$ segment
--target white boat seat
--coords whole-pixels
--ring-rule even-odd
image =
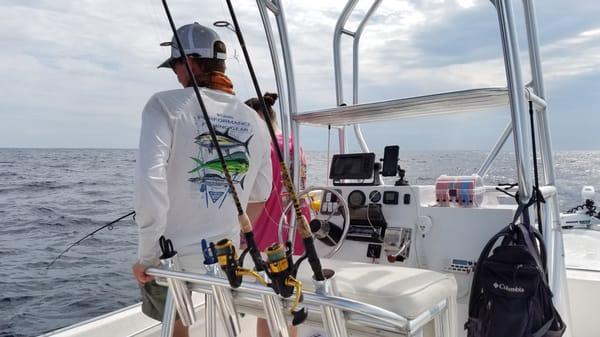
[[[337,286],[339,292],[338,296],[344,297],[374,305],[393,312],[410,320],[427,311],[445,299],[451,299],[452,303],[448,303],[449,310],[454,310],[457,291],[457,285],[453,276],[428,270],[413,268],[330,259],[321,259],[322,268],[335,270]],[[308,261],[304,261],[297,275],[305,290],[314,291],[312,279],[312,273]],[[199,258],[195,256],[181,257],[182,266],[194,266],[192,270],[199,270],[203,269]],[[245,257],[244,268],[252,268],[253,264],[251,258]],[[244,277],[249,283],[254,280],[250,277]],[[295,262],[299,256],[294,256]]]
[[[411,320],[429,310],[434,306],[445,299],[456,298],[457,286],[454,277],[450,275],[422,269],[337,260],[323,259],[321,261],[323,268],[336,270],[336,277],[339,296],[345,297],[377,306],[393,312]],[[302,265],[298,274],[298,278],[303,284],[304,289],[314,291],[312,280],[312,272],[306,260]]]

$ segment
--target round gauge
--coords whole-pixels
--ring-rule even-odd
[[[365,194],[362,191],[358,190],[353,190],[348,196],[348,203],[350,207],[354,207],[354,208],[363,206],[365,204],[366,198]]]
[[[378,203],[381,199],[381,193],[378,191],[372,191],[369,195],[369,200],[373,203]]]

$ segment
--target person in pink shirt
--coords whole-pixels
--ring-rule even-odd
[[[284,186],[282,174],[275,148],[271,145],[271,159],[273,176],[272,189],[271,193],[264,205],[263,211],[253,225],[254,236],[259,249],[263,251],[278,240],[278,225],[284,209],[287,205],[289,201],[289,196]],[[283,150],[283,135],[277,123],[276,117],[272,107],[275,103],[278,97],[277,93],[265,93],[263,97],[267,106],[268,110],[266,114],[275,132],[279,148]],[[300,149],[300,178],[300,190],[304,190],[306,183],[306,160],[302,149]],[[260,318],[257,321],[257,337],[270,337],[267,321]],[[261,117],[264,119],[260,102],[257,98],[251,98],[244,103],[258,112]],[[294,245],[294,255],[300,255],[303,253],[303,246],[301,236],[296,234]],[[308,205],[302,201],[302,212],[309,222],[310,222]],[[297,328],[293,326],[289,326],[290,337],[297,337]],[[289,138],[290,157],[293,157],[293,141]],[[290,215],[286,218],[290,221]]]
[[[270,245],[278,241],[277,227],[283,211],[289,201],[289,196],[285,188],[277,154],[271,143],[271,157],[273,177],[273,184],[271,193],[265,204],[264,209],[258,219],[253,225],[254,233],[258,247],[262,251],[266,250]],[[283,150],[283,136],[272,107],[275,103],[278,97],[277,93],[267,93],[263,96],[268,109],[267,115],[276,135],[279,148]],[[306,187],[306,159],[303,150],[300,148],[300,191]],[[244,103],[258,112],[261,117],[264,119],[260,102],[257,98],[251,98]],[[294,245],[294,255],[300,255],[303,253],[303,246],[301,236],[296,234]],[[307,220],[310,221],[310,215],[307,203],[301,201],[302,211]],[[291,137],[288,142],[289,145],[290,157],[293,158],[294,146]],[[288,221],[290,220],[290,216],[288,216]]]

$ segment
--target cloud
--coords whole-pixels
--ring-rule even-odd
[[[575,35],[559,40],[545,46],[542,51],[546,57],[545,67],[551,76],[546,77],[550,80],[554,80],[566,77],[580,76],[592,74],[600,74],[600,25],[589,30],[582,31]]]
[[[0,87],[0,113],[4,121],[0,126],[0,146],[53,146],[136,147],[140,110],[153,92],[175,88],[177,84],[170,70],[156,70],[156,65],[166,58],[168,51],[158,43],[171,39],[171,34],[160,2],[148,0],[129,2],[111,0],[31,1],[0,4],[0,38],[5,46],[0,53],[0,72],[4,75]],[[383,1],[363,33],[361,49],[359,98],[361,102],[390,99],[458,89],[505,85],[505,75],[495,10],[490,2],[467,0]],[[596,23],[600,13],[600,4],[591,0],[578,1],[577,6],[557,0],[548,0],[537,7],[542,57],[549,93],[562,98],[553,110],[553,119],[565,120],[564,106],[576,107],[590,123],[598,125],[600,118],[585,107],[588,101],[561,94],[566,87],[575,92],[585,86],[597,91],[600,65],[600,26]],[[306,111],[335,105],[332,45],[332,32],[345,1],[284,1],[295,72],[299,110]],[[236,11],[263,91],[276,90],[271,61],[255,1],[236,1]],[[195,21],[208,25],[217,20],[230,20],[224,1],[202,1],[183,0],[169,2],[177,24]],[[229,51],[228,71],[234,79],[238,95],[243,99],[255,95],[240,49],[232,32],[219,29]],[[351,39],[345,36],[342,41],[344,101],[351,102]],[[349,21],[349,29],[354,29],[371,3],[361,1]],[[440,124],[411,122],[413,126],[437,130]],[[520,26],[523,57],[526,56],[524,29]],[[465,121],[446,119],[442,124],[457,126]],[[528,60],[523,58],[525,81],[528,80]],[[523,21],[519,3],[515,7],[519,24]],[[494,127],[487,128],[492,139],[496,138]],[[426,140],[418,144],[425,146],[435,146]],[[309,145],[314,137],[304,137]],[[25,132],[14,132],[20,126]],[[378,130],[365,126],[366,131]],[[600,140],[592,140],[599,147]],[[468,147],[468,140],[461,143]]]

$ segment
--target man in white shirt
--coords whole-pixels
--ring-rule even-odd
[[[183,89],[160,92],[152,96],[144,108],[135,178],[135,203],[136,219],[139,229],[138,261],[133,265],[133,275],[141,285],[143,302],[142,309],[148,316],[161,320],[164,309],[165,288],[159,286],[144,272],[146,268],[158,265],[159,250],[158,239],[162,234],[171,240],[180,257],[193,257],[194,262],[187,266],[182,258],[184,269],[202,269],[201,238],[216,242],[224,237],[239,242],[239,228],[237,212],[215,148],[174,37],[171,42],[171,57],[158,67],[171,67]],[[270,194],[272,174],[268,132],[265,124],[255,112],[234,96],[231,82],[224,73],[226,55],[225,45],[214,31],[197,23],[181,26],[177,32],[190,63],[208,113],[243,207],[252,221],[257,218]],[[188,332],[178,319],[175,329],[175,337],[187,336]]]

